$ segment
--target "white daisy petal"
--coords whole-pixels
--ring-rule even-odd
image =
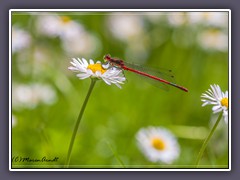
[[[73,57],[73,61],[69,62],[74,66],[76,66],[77,63],[75,59]]]
[[[89,64],[94,64],[94,62],[91,58],[89,61]]]
[[[226,91],[224,97],[228,97],[228,91]]]
[[[109,85],[111,85],[111,81],[110,83],[107,79],[103,78],[102,78],[105,83]]]
[[[227,125],[228,122],[228,116],[224,116],[224,120]]]
[[[217,85],[215,85],[216,96],[219,100],[223,98],[221,88]]]
[[[226,109],[224,112],[223,110],[223,114],[224,120],[227,124],[228,122],[228,111]]]
[[[221,89],[219,85],[213,84],[215,85],[210,85],[211,89],[209,89],[204,93],[201,96],[202,99],[200,100],[203,102],[202,106],[211,105],[213,105],[212,109],[213,113],[216,113],[223,112],[223,117],[226,123],[226,116],[228,116],[228,103],[227,101],[226,103],[226,98],[228,102],[228,92],[227,90],[225,93],[221,91]]]
[[[79,70],[75,67],[70,66],[69,68],[68,66],[68,69],[73,71],[77,71]]]
[[[80,79],[84,79],[90,77],[90,74],[77,74],[76,76],[80,78]]]
[[[89,66],[88,65],[88,63],[86,59],[82,58],[82,62],[85,67]]]
[[[200,97],[205,98],[212,101],[216,101],[216,99],[212,97],[206,95],[205,97],[204,95]]]
[[[114,83],[115,85],[121,89],[122,87],[118,84],[120,83]]]
[[[223,110],[220,108],[218,109],[216,109],[212,112],[215,114],[221,112]]]
[[[215,106],[213,106],[212,109],[214,111],[218,110],[216,109],[221,109],[221,106],[219,105]]]
[[[97,77],[100,77],[101,76],[101,72],[100,71],[96,71],[95,73]]]
[[[203,103],[202,106],[205,106],[209,104],[208,100],[207,102]]]

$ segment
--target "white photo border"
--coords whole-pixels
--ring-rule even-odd
[[[231,171],[231,10],[229,9],[10,9],[9,12],[9,92],[9,149],[9,171]],[[228,12],[228,36],[229,40],[228,41],[228,86],[229,98],[228,127],[229,139],[228,143],[229,147],[228,146],[229,151],[228,156],[228,168],[223,169],[219,168],[179,168],[159,169],[153,168],[155,169],[147,168],[148,169],[139,168],[133,169],[135,168],[105,168],[93,169],[95,168],[89,169],[81,169],[67,168],[69,169],[61,168],[57,169],[53,168],[48,169],[46,168],[39,169],[41,168],[12,168],[12,110],[12,54],[11,50],[12,44],[11,36],[12,30],[12,12]]]

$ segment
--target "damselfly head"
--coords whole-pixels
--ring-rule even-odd
[[[103,57],[104,61],[109,61],[111,58],[110,54],[107,54]]]

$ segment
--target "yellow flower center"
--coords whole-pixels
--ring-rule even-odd
[[[95,63],[97,64],[89,64],[87,68],[88,69],[92,70],[93,73],[97,72],[95,71],[100,71],[102,75],[103,74],[106,72],[106,69],[103,69],[101,64],[99,63]]]
[[[71,21],[71,19],[67,16],[61,16],[61,19],[63,23],[67,23]]]
[[[224,107],[228,108],[228,98],[224,97],[226,98],[222,98],[221,102],[220,100],[222,106],[226,106]]]
[[[151,142],[153,147],[158,150],[164,150],[165,148],[165,144],[163,140],[159,138],[153,138]]]

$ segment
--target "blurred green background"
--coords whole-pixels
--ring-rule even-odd
[[[70,140],[76,120],[90,84],[90,79],[80,80],[68,69],[71,59],[75,57],[98,60],[102,61],[102,57],[106,54],[149,67],[170,69],[174,72],[176,83],[189,89],[188,93],[172,88],[168,91],[157,88],[142,80],[139,76],[129,72],[125,73],[127,81],[121,90],[114,85],[109,86],[102,81],[97,82],[89,101],[82,119],[73,149],[70,167],[83,168],[111,168],[122,167],[109,146],[110,144],[123,162],[128,167],[192,168],[194,164],[203,141],[216,117],[209,106],[203,108],[200,96],[213,84],[218,84],[224,92],[228,89],[228,12],[203,12],[199,13],[183,12],[60,12],[12,12],[12,157],[49,158],[59,157],[58,161],[53,163],[12,162],[13,168],[62,168],[65,161]],[[150,162],[140,151],[137,146],[135,136],[139,129],[149,126],[159,126],[167,128],[177,137],[181,148],[180,157],[170,165]],[[228,125],[222,121],[207,148],[201,161],[203,167],[216,168],[226,168],[228,164]]]

